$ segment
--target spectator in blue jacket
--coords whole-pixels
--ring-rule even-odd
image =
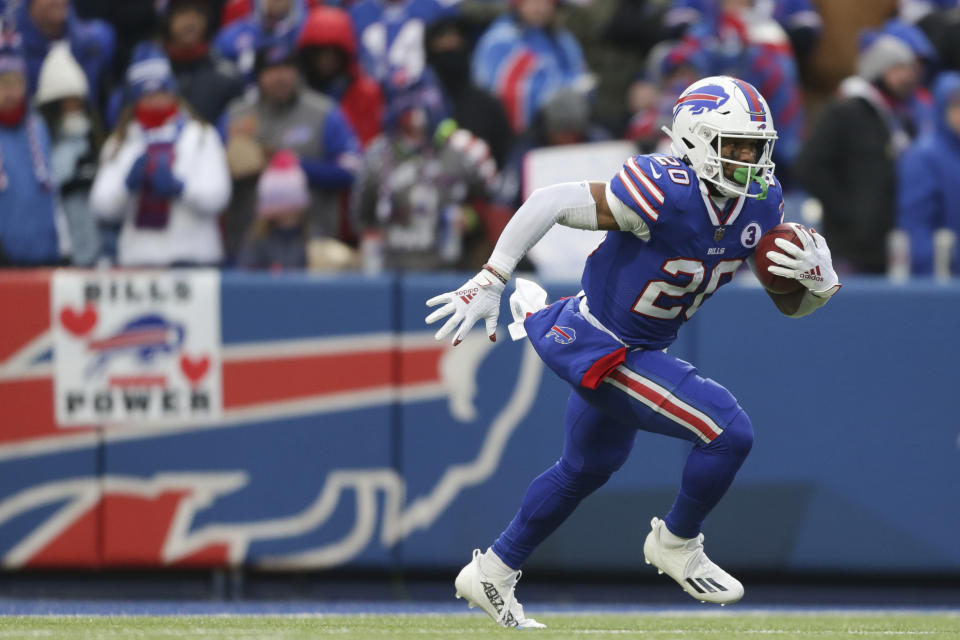
[[[22,35],[27,68],[28,93],[32,96],[36,90],[41,66],[53,44],[66,38],[70,43],[71,52],[84,71],[87,78],[91,103],[99,106],[104,103],[104,87],[111,69],[115,45],[115,34],[111,26],[100,20],[81,20],[75,14],[68,0],[24,0],[17,10],[17,27]]]
[[[934,85],[935,106],[937,118],[935,130],[919,137],[913,146],[901,157],[898,169],[898,206],[897,225],[909,235],[911,273],[925,275],[933,273],[934,257],[933,233],[939,229],[947,229],[960,236],[960,120],[960,72],[943,72]],[[951,274],[960,274],[960,259],[954,250],[950,267]]]
[[[502,102],[515,132],[522,132],[528,128],[539,110],[555,92],[564,87],[585,91],[592,88],[593,80],[587,69],[580,44],[570,32],[556,24],[556,0],[512,0],[512,11],[495,20],[478,41],[472,60],[472,73],[475,84],[494,93]]]
[[[253,13],[230,24],[223,28],[214,40],[214,48],[219,55],[233,62],[249,81],[253,82],[256,52],[258,48],[274,45],[284,45],[291,49],[295,48],[307,11],[306,0],[256,0]]]
[[[45,265],[58,263],[60,256],[58,237],[55,220],[56,189],[51,176],[50,161],[50,142],[47,129],[42,119],[27,104],[26,66],[18,33],[0,33],[0,264],[18,266]]]

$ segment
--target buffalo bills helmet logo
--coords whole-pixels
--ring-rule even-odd
[[[560,344],[569,344],[576,340],[576,334],[573,328],[557,325],[553,325],[546,335],[547,336],[552,336],[555,341]]]
[[[683,95],[677,100],[674,111],[675,118],[682,108],[686,107],[690,108],[692,114],[698,115],[707,111],[712,111],[717,109],[729,100],[730,96],[720,85],[707,85],[698,87]]]

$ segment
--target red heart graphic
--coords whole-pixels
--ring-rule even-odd
[[[210,364],[210,360],[209,355],[194,359],[185,354],[180,357],[180,367],[182,371],[191,383],[195,384],[201,380],[208,372]]]
[[[63,308],[60,313],[60,322],[70,333],[77,337],[82,337],[89,333],[96,325],[98,318],[96,307],[92,303],[88,303],[80,313],[76,312],[73,308],[69,307]]]

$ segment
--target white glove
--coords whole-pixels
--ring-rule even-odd
[[[495,342],[501,295],[506,284],[498,277],[484,268],[455,291],[442,294],[427,300],[426,304],[431,307],[442,304],[443,306],[429,314],[425,320],[428,325],[448,315],[453,314],[435,334],[435,340],[441,340],[460,325],[451,343],[455,346],[460,343],[466,334],[480,318],[484,318],[487,333],[491,341]]]
[[[840,288],[839,279],[832,265],[831,253],[824,237],[814,230],[809,231],[800,225],[792,225],[803,246],[802,248],[783,238],[775,238],[775,244],[781,251],[768,251],[766,257],[775,264],[768,266],[768,271],[776,275],[797,280],[812,293],[821,297],[829,297]]]

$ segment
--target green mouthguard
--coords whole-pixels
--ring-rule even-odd
[[[760,186],[761,192],[758,196],[759,201],[767,198],[768,183],[751,168],[743,167],[739,167],[734,170],[733,177],[736,182],[744,185],[748,185],[750,181],[757,182]]]

